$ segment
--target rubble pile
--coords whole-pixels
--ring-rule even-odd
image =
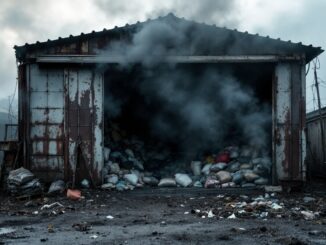
[[[9,175],[7,181],[7,187],[9,192],[14,196],[30,196],[34,195],[41,194],[43,190],[42,186],[40,182],[37,178],[35,178],[34,174],[28,170],[22,167],[20,168],[9,172]]]
[[[104,149],[104,167],[102,172],[104,181],[102,187],[104,189],[131,190],[137,187],[149,186],[168,187],[197,187],[214,188],[237,187],[252,187],[265,185],[270,182],[271,170],[271,159],[258,150],[248,146],[238,147],[235,146],[227,147],[217,154],[199,154],[198,160],[181,160],[166,148],[160,146],[159,143],[149,145],[134,136],[126,140],[126,133],[120,130],[118,126],[114,124],[110,124],[110,134],[107,138],[106,145]]]

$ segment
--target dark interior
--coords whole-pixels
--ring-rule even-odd
[[[274,71],[274,66],[270,64],[245,64],[161,64],[151,67],[145,67],[141,64],[125,67],[117,65],[109,65],[106,70],[104,83],[105,89],[104,93],[105,113],[105,145],[112,147],[119,147],[111,137],[113,128],[118,125],[122,138],[130,140],[134,136],[140,139],[149,147],[155,147],[161,151],[167,150],[174,159],[171,163],[177,168],[177,163],[185,164],[192,160],[197,159],[203,154],[221,151],[225,147],[231,145],[247,145],[250,140],[243,132],[242,115],[246,116],[251,112],[253,116],[262,112],[264,122],[259,124],[265,133],[263,151],[271,156],[272,144],[272,83]],[[155,171],[169,163],[161,163],[145,162],[145,169]],[[205,109],[217,120],[216,124],[210,120],[206,120]],[[239,105],[232,105],[233,101],[238,101]],[[198,109],[198,116],[192,113]],[[196,121],[194,128],[190,121]],[[188,111],[191,116],[189,121],[187,115]],[[256,131],[253,126],[249,131]],[[199,104],[191,103],[198,100]],[[252,98],[247,104],[248,97]],[[259,140],[260,136],[255,136]]]

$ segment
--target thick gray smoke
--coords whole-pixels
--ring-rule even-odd
[[[239,7],[236,0],[194,0],[190,1],[186,0],[174,0],[156,1],[152,3],[142,0],[135,1],[123,0],[115,1],[117,0],[95,0],[95,6],[111,19],[114,18],[121,18],[122,13],[139,21],[140,13],[146,12],[146,18],[156,18],[159,16],[163,16],[171,12],[172,12],[179,16],[182,16],[188,19],[194,19],[198,21],[203,21],[221,26],[228,26],[237,27],[239,20],[239,16],[237,13]]]
[[[187,55],[196,54],[201,51],[208,52],[212,51],[219,41],[226,37],[211,37],[208,29],[199,29],[190,22],[175,21],[173,16],[162,21],[151,22],[136,31],[128,41],[118,41],[111,43],[104,55],[119,55],[124,57],[120,64],[120,69],[127,72],[133,69],[134,64],[141,64],[141,69],[132,85],[144,100],[144,104],[149,107],[155,105],[155,110],[141,111],[141,113],[148,113],[147,118],[152,134],[163,140],[176,140],[186,148],[197,149],[208,147],[218,149],[232,143],[239,144],[246,144],[261,148],[265,148],[268,141],[268,126],[270,122],[271,116],[268,106],[261,105],[250,86],[244,84],[232,76],[232,70],[221,69],[216,65],[183,65],[160,63],[163,56],[178,55]],[[108,100],[110,104],[106,107],[109,115],[117,116],[128,99],[128,89],[123,96],[108,92]],[[205,47],[201,46],[202,42],[201,38],[205,38]]]

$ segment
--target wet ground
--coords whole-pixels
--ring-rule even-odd
[[[84,198],[78,201],[68,200],[64,194],[53,197],[40,197],[27,200],[18,200],[12,197],[0,196],[0,244],[148,244],[304,244],[326,244],[326,193],[321,191],[289,194],[271,193],[266,194],[263,190],[224,190],[186,189],[137,189],[133,191],[119,192],[92,190],[82,190]],[[305,216],[302,211],[308,212],[312,216]],[[43,206],[59,202],[48,208]],[[282,208],[273,205],[277,203]]]

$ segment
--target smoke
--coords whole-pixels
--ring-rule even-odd
[[[145,13],[145,17],[150,18],[155,18],[166,15],[171,12],[172,12],[179,16],[182,16],[188,19],[194,19],[198,21],[203,21],[206,23],[216,24],[220,26],[229,26],[236,27],[240,21],[238,11],[239,7],[237,1],[233,0],[193,0],[190,2],[186,0],[176,0],[154,1],[140,0],[136,1],[120,0],[118,1],[114,0],[96,0],[95,3],[99,11],[103,12],[109,19],[117,18],[121,18],[121,14],[129,17],[129,22],[137,21],[143,19]]]
[[[221,69],[217,66],[207,65],[182,65],[161,63],[162,57],[173,55],[185,55],[212,54],[228,36],[216,36],[212,28],[195,24],[191,22],[185,22],[171,15],[162,19],[147,23],[134,31],[130,39],[117,40],[111,43],[102,55],[107,56],[118,55],[123,58],[119,64],[119,69],[128,73],[134,69],[135,63],[141,64],[141,69],[132,72],[132,78],[135,82],[125,81],[124,88],[124,93],[116,94],[109,92],[107,101],[111,104],[106,106],[109,115],[118,116],[121,109],[126,103],[130,103],[130,93],[138,92],[138,97],[143,99],[141,106],[150,109],[146,110],[137,108],[138,104],[134,103],[134,114],[139,113],[138,117],[146,120],[152,135],[163,141],[172,141],[177,142],[186,150],[220,149],[229,144],[246,144],[262,149],[266,148],[268,143],[268,127],[271,122],[271,116],[270,107],[262,104],[255,96],[252,86],[247,85],[233,76],[231,67]]]

